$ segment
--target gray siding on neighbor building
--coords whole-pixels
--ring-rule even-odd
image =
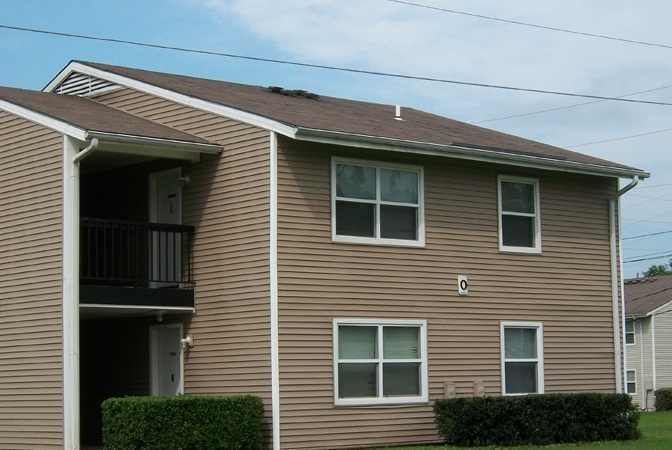
[[[62,169],[63,139],[62,135],[7,113],[0,112],[0,198],[0,212],[2,235],[0,242],[0,344],[0,448],[9,449],[62,448],[63,427],[62,374],[62,292]]]

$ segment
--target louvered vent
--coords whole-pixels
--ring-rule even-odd
[[[56,93],[79,96],[84,97],[110,90],[118,88],[119,86],[111,82],[79,73],[73,73],[66,78],[55,90]]]

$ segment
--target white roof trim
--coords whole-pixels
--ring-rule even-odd
[[[131,135],[94,131],[89,131],[86,138],[98,138],[101,142],[111,142],[123,144],[130,144],[146,146],[177,149],[184,152],[201,153],[218,154],[222,152],[222,146],[217,144],[199,143],[160,138]]]
[[[208,101],[203,100],[162,88],[124,76],[109,72],[77,62],[72,62],[42,90],[46,92],[51,92],[73,72],[77,72],[103,79],[149,94],[176,102],[180,104],[236,120],[293,138],[296,131],[296,128],[268,118]]]
[[[0,109],[51,129],[55,131],[69,136],[82,141],[86,141],[86,130],[85,130],[63,121],[27,108],[4,100],[0,100]]]
[[[646,314],[647,318],[649,316],[659,315],[660,311],[666,308],[672,304],[672,299],[664,304],[658,307]]]
[[[295,135],[295,139],[331,144],[419,154],[446,157],[499,164],[508,164],[523,167],[601,176],[606,176],[630,178],[637,175],[641,178],[648,178],[651,174],[635,169],[615,168],[530,155],[503,152],[487,149],[469,148],[452,145],[446,145],[371,136],[350,134],[325,130],[299,128]]]

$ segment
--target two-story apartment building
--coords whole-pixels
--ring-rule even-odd
[[[341,99],[299,91],[243,85],[85,62],[71,62],[41,93],[7,88],[0,89],[0,209],[5,237],[0,243],[0,440],[18,448],[72,448],[100,441],[99,402],[114,395],[259,394],[266,404],[268,445],[278,449],[359,447],[438,442],[431,404],[441,397],[587,391],[620,392],[623,388],[621,283],[618,226],[619,179],[647,178],[641,170],[407,108]]]

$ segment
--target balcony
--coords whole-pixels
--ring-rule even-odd
[[[192,244],[195,231],[194,226],[82,218],[80,236],[80,304],[88,305],[132,307],[136,306],[194,308],[194,283],[192,277]]]

